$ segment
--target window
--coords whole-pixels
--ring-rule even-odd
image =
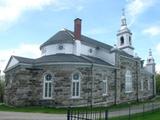
[[[131,40],[131,36],[129,36],[129,45],[132,45]]]
[[[145,81],[141,80],[141,91],[145,90],[144,89],[144,82]]]
[[[108,81],[106,76],[104,76],[103,81],[103,90],[102,88],[103,92],[103,95],[107,95],[108,93]]]
[[[124,39],[123,35],[120,39],[120,45],[123,45],[124,43]]]
[[[132,92],[133,87],[132,89],[133,86],[132,85],[132,76],[130,71],[128,70],[127,69],[125,76],[125,92],[127,93]]]
[[[58,49],[60,50],[64,49],[63,44],[58,44]]]
[[[80,83],[81,77],[79,72],[75,72],[77,73],[72,74],[72,89],[71,94],[72,92],[72,98],[79,98],[80,96]]]
[[[150,80],[146,81],[148,82],[148,90],[152,89],[149,87],[151,87],[150,84]]]
[[[53,91],[52,79],[53,79],[51,74],[46,74],[44,77],[44,82],[43,93],[43,97],[46,99],[51,99],[52,97],[52,89]]]
[[[89,49],[89,52],[92,53],[94,51],[91,49]]]

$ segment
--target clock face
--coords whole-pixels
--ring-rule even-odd
[[[45,77],[46,80],[48,81],[52,80],[52,75],[51,74],[47,74]]]
[[[79,74],[77,73],[73,75],[73,79],[75,80],[79,80]]]

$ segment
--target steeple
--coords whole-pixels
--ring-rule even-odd
[[[122,9],[121,24],[120,28],[117,34],[117,47],[122,50],[131,55],[135,54],[134,53],[134,49],[132,45],[132,34],[130,30],[129,30],[127,26],[127,22],[125,14],[125,9]]]
[[[127,23],[125,15],[125,9],[122,9],[121,24],[121,29],[123,27],[127,27]]]
[[[152,51],[153,50],[149,49],[149,55],[147,59],[147,64],[153,64],[154,63],[154,59],[152,55]]]
[[[155,72],[155,63],[154,58],[153,58],[151,49],[149,49],[149,55],[147,59],[146,68],[147,71],[154,74]]]

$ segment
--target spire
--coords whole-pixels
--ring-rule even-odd
[[[152,52],[150,48],[149,50],[149,55],[147,59],[146,70],[149,72],[154,74],[155,72],[155,63],[153,55],[152,57]]]
[[[152,51],[153,50],[149,49],[149,55],[147,60],[147,64],[153,64],[154,63],[154,59],[152,55]]]
[[[152,56],[152,52],[150,48],[149,51],[149,56]]]
[[[127,24],[125,14],[125,9],[123,7],[122,11],[121,22],[121,26],[127,26]]]

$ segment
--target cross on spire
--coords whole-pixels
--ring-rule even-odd
[[[122,11],[122,16],[125,16],[125,8],[123,8]]]
[[[152,52],[150,48],[149,51],[149,56],[152,56]]]
[[[122,11],[121,24],[121,26],[127,26],[125,15],[125,9],[123,7]]]

